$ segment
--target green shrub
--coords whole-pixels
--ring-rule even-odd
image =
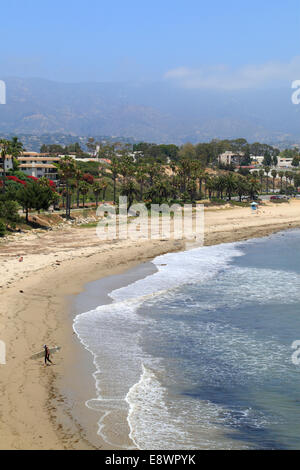
[[[16,224],[20,219],[18,212],[18,207],[19,207],[16,201],[6,200],[8,201],[0,201],[0,218],[2,219],[2,223],[5,222],[12,228],[15,228]]]
[[[0,219],[0,237],[4,237],[6,233],[6,226]]]

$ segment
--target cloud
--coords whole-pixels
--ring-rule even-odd
[[[164,79],[172,81],[185,88],[198,89],[225,89],[229,90],[254,88],[270,86],[274,86],[287,83],[300,78],[300,56],[296,56],[288,63],[278,62],[268,62],[264,64],[256,65],[247,65],[234,69],[224,65],[195,68],[181,67],[170,70],[164,74]]]

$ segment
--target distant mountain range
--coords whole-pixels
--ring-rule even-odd
[[[258,141],[275,144],[300,142],[300,106],[292,105],[290,83],[283,89],[228,91],[195,90],[179,88],[167,82],[149,83],[90,83],[68,84],[39,79],[2,78],[6,81],[7,95],[7,105],[0,105],[0,134],[66,134],[76,136],[119,136],[159,143],[176,143],[208,141],[214,138],[233,138],[244,137],[251,142]]]

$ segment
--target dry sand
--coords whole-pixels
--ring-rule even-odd
[[[70,413],[67,398],[57,386],[58,379],[64,376],[64,372],[76,358],[78,342],[72,330],[72,319],[70,313],[70,296],[78,294],[88,282],[110,275],[120,273],[138,264],[152,259],[157,255],[184,248],[184,242],[171,240],[99,242],[94,228],[67,228],[56,231],[22,234],[0,244],[0,339],[6,343],[7,364],[0,366],[0,449],[86,449],[95,448],[95,443],[84,432],[81,425]],[[266,235],[281,230],[300,227],[300,201],[294,200],[288,203],[276,204],[269,203],[262,207],[259,214],[251,213],[249,208],[231,207],[205,210],[205,245],[242,240]],[[57,365],[45,368],[42,362],[29,360],[32,353],[39,351],[44,343],[52,345],[59,344],[63,346],[63,350],[54,356]],[[96,443],[97,448],[108,449],[108,445],[99,438]],[[22,255],[23,261],[18,261]]]

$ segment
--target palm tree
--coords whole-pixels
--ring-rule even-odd
[[[65,182],[66,186],[66,217],[68,218],[70,217],[71,207],[71,197],[70,184],[70,180],[75,177],[76,173],[76,163],[72,157],[66,156],[61,158],[59,163],[57,164],[59,176]]]
[[[269,189],[269,177],[270,167],[268,166],[266,166],[265,165],[264,170],[266,174],[266,189],[268,195]]]
[[[164,203],[162,202],[167,201],[169,196],[173,191],[170,186],[168,181],[166,178],[158,177],[157,177],[154,182],[154,183],[150,188],[146,196],[152,203],[159,204]]]
[[[216,188],[218,192],[218,198],[219,196],[222,200],[223,198],[223,193],[226,187],[226,177],[224,175],[220,175],[216,180]]]
[[[138,195],[138,192],[134,182],[130,179],[124,182],[121,189],[121,195],[123,196],[127,196],[127,211],[129,210],[133,202],[134,198],[134,197]]]
[[[146,181],[147,173],[146,169],[144,166],[140,166],[136,172],[136,181],[139,183],[140,187],[140,200],[142,201],[143,199],[144,185]]]
[[[182,192],[185,192],[186,190],[186,186],[190,176],[192,168],[191,164],[191,160],[187,157],[182,157],[179,162],[179,174],[181,175],[182,181]]]
[[[132,177],[134,174],[134,165],[133,158],[127,154],[125,152],[121,157],[119,163],[120,174],[123,176],[123,180],[125,184],[127,183],[128,179]]]
[[[289,181],[289,182],[291,186],[294,178],[294,173],[292,171],[288,171],[287,173],[287,177]]]
[[[188,181],[187,186],[187,192],[189,193],[191,202],[195,202],[195,199],[197,190],[197,186],[195,178],[192,178]]]
[[[66,192],[65,188],[60,188],[59,187],[58,192],[61,197],[62,201],[62,208],[65,208],[65,202]]]
[[[248,193],[249,187],[245,178],[240,176],[236,180],[236,190],[239,197],[239,201],[241,202],[242,200],[242,196]]]
[[[98,182],[94,182],[92,188],[95,197],[96,203],[96,207],[98,207],[98,203],[99,197],[101,193],[102,189],[102,185],[97,181]]]
[[[79,208],[79,200],[80,190],[79,192],[80,181],[82,180],[83,174],[81,170],[77,169],[75,172],[76,185],[77,191],[77,208]]]
[[[116,204],[116,186],[118,175],[120,170],[119,166],[119,162],[117,158],[115,157],[113,157],[111,161],[112,162],[111,165],[110,170],[111,168],[113,183],[113,203]]]
[[[298,172],[297,172],[294,177],[294,185],[297,192],[298,192],[300,185],[300,173]]]
[[[5,194],[6,186],[5,187],[6,179],[6,159],[8,151],[10,146],[10,142],[9,141],[5,139],[1,139],[0,142],[0,153],[3,166],[2,181],[2,190],[3,194]]]
[[[288,179],[288,171],[286,171],[285,174],[285,190],[287,193]]]
[[[103,191],[103,200],[105,200],[106,192],[108,185],[107,181],[103,180],[101,183],[101,187]]]
[[[205,189],[204,194],[206,199],[207,191],[207,183],[210,179],[210,177],[208,173],[206,172],[204,172],[203,179],[205,183]]]
[[[282,193],[283,185],[283,181],[284,173],[283,171],[279,171],[278,174],[278,175],[280,178],[280,190]]]
[[[251,198],[254,199],[255,195],[258,194],[260,187],[258,180],[254,177],[252,176],[248,178],[248,191]]]
[[[24,150],[24,148],[22,142],[18,140],[18,137],[13,137],[10,142],[9,149],[9,151],[12,156],[12,157],[17,158],[21,155]]]
[[[79,184],[79,191],[82,196],[83,202],[83,209],[85,206],[85,196],[89,193],[90,187],[90,185],[84,181],[81,181]]]
[[[275,180],[277,176],[277,172],[274,168],[271,172],[272,177],[273,181],[273,194],[275,190]]]
[[[147,172],[149,175],[149,182],[151,187],[153,185],[153,181],[156,175],[157,176],[159,174],[160,170],[159,171],[159,166],[155,163],[153,164],[148,164],[147,167]]]
[[[202,191],[202,186],[204,178],[204,175],[205,173],[203,169],[200,170],[198,174],[199,188],[200,197],[201,197]]]
[[[263,192],[263,179],[265,175],[265,171],[262,169],[260,169],[259,172],[260,181],[261,189],[260,188],[261,192]]]
[[[204,173],[203,168],[201,162],[197,161],[193,162],[193,175],[196,180],[198,180],[199,190],[199,194],[201,199],[202,188],[202,184],[204,177]]]
[[[213,191],[215,188],[215,183],[212,177],[207,176],[206,178],[205,191],[208,191],[208,195],[209,199],[211,199]]]
[[[178,194],[180,190],[180,186],[181,182],[180,183],[180,178],[178,175],[174,174],[175,175],[172,175],[170,182],[170,195],[173,200],[177,199],[178,198]]]
[[[230,172],[226,178],[226,183],[225,187],[227,195],[229,200],[231,200],[232,195],[236,188],[236,179],[234,174]]]

